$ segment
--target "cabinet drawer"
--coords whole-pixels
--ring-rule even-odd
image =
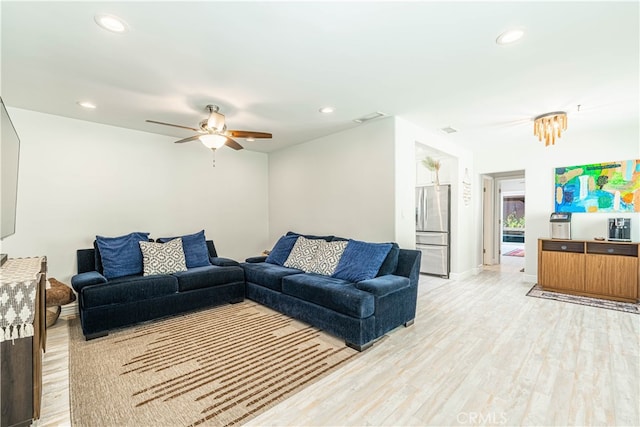
[[[636,257],[638,256],[638,245],[613,244],[611,243],[599,243],[587,242],[587,253],[595,254],[612,255],[618,255]]]
[[[545,251],[567,252],[578,253],[584,253],[584,242],[557,241],[543,240],[542,243],[542,250]]]

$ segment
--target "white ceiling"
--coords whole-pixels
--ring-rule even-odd
[[[194,134],[186,130],[145,123],[149,119],[197,127],[209,103],[219,104],[230,128],[272,132],[273,141],[239,142],[251,150],[270,151],[356,126],[352,119],[377,111],[399,116],[433,131],[450,125],[460,132],[443,136],[470,148],[481,146],[486,148],[506,143],[533,143],[531,117],[560,109],[569,111],[569,132],[578,128],[585,132],[621,125],[639,126],[639,2],[628,2],[122,2],[19,2],[1,1],[1,96],[9,106],[182,138]],[[115,14],[127,22],[131,30],[125,34],[108,33],[93,22],[95,13]],[[513,45],[499,46],[494,41],[502,31],[515,27],[525,28],[525,37]],[[99,108],[85,111],[75,102],[89,99]],[[325,104],[337,109],[331,116],[317,112]]]

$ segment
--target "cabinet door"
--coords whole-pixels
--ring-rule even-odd
[[[552,251],[541,251],[541,258],[539,261],[541,266],[538,281],[543,288],[563,289],[577,291],[584,291],[585,275],[585,268],[584,254],[580,253],[575,253]]]
[[[587,254],[585,291],[590,293],[614,296],[622,298],[637,299],[638,279],[638,258],[629,256]]]

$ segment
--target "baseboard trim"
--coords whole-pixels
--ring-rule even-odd
[[[450,273],[449,278],[452,280],[463,280],[475,275],[479,274],[480,271],[476,268],[473,268],[473,269],[465,271],[461,273]]]
[[[79,315],[79,311],[77,301],[73,301],[75,302],[62,306],[61,315],[62,316],[77,316]]]

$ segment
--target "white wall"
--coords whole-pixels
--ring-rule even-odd
[[[417,172],[415,167],[416,161],[416,144],[414,139],[407,133],[409,129],[404,123],[402,119],[394,118],[395,132],[395,162],[394,166],[395,170],[395,240],[401,247],[406,248],[415,249],[416,238],[415,205],[415,190],[417,179]]]
[[[48,259],[49,276],[67,283],[76,271],[76,249],[90,247],[96,235],[115,236],[135,231],[147,231],[154,237],[191,233],[204,229],[207,238],[214,240],[219,255],[239,260],[259,254],[268,243],[268,164],[266,154],[243,150],[219,149],[216,155],[216,167],[212,168],[212,152],[198,143],[174,145],[174,138],[12,108],[7,108],[21,140],[16,233],[2,241],[2,252],[14,257],[46,255]]]
[[[576,126],[572,129],[570,122],[567,130],[554,146],[546,147],[535,138],[523,132],[522,141],[513,142],[517,149],[505,146],[503,150],[475,152],[476,170],[479,174],[500,172],[521,169],[525,170],[525,186],[526,202],[525,219],[526,223],[525,240],[526,263],[525,268],[525,280],[532,282],[537,281],[537,238],[549,238],[549,217],[554,209],[554,171],[556,167],[624,160],[640,158],[640,133],[637,122],[631,126],[614,128],[598,133],[592,130],[583,132]],[[640,213],[626,214],[577,213],[572,216],[572,238],[577,239],[591,239],[605,235],[607,217],[632,217],[632,240],[640,241]]]
[[[473,178],[473,159],[471,153],[454,143],[444,135],[423,129],[404,119],[396,118],[396,144],[410,144],[415,149],[417,143],[433,148],[449,156],[446,169],[445,178],[451,185],[451,277],[456,280],[477,272],[477,266],[480,262],[474,249],[479,245],[478,238],[477,225],[473,216],[474,206],[478,203],[480,186],[477,182],[471,186],[472,196],[470,201],[465,202],[463,194],[463,180]],[[423,179],[414,172],[411,187],[411,209],[415,209],[415,196],[414,189],[417,183],[417,179]],[[414,155],[413,160],[405,166],[416,172],[415,164],[417,160]],[[411,224],[413,237],[413,247],[415,247],[415,221],[412,216]]]
[[[274,152],[269,155],[269,217],[270,249],[280,236],[290,230],[308,234],[328,234],[368,241],[395,241],[395,177],[394,118],[386,118],[358,126],[351,129]]]

